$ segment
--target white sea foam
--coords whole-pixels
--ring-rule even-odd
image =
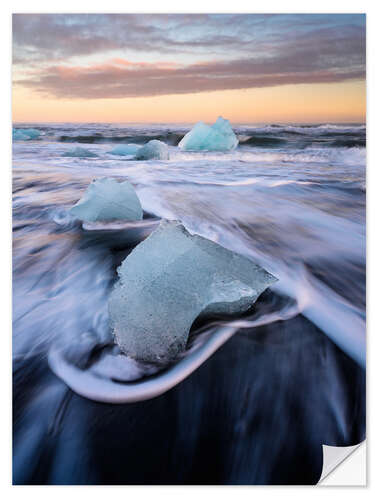
[[[66,346],[84,329],[91,328],[99,342],[110,341],[106,306],[114,268],[112,258],[105,248],[80,245],[76,226],[65,214],[93,179],[110,176],[122,181],[126,179],[133,184],[145,210],[165,218],[181,220],[188,229],[253,259],[280,279],[275,291],[291,297],[293,314],[303,313],[343,350],[360,364],[364,364],[364,308],[361,302],[364,294],[363,269],[365,261],[365,235],[364,200],[366,151],[364,147],[308,146],[303,148],[288,142],[273,149],[243,146],[229,152],[186,152],[169,144],[170,162],[134,161],[108,154],[108,143],[96,143],[88,147],[99,156],[96,161],[62,156],[73,144],[50,140],[66,134],[77,135],[83,133],[79,125],[56,126],[44,132],[39,141],[20,141],[14,143],[14,202],[16,234],[14,260],[15,284],[14,291],[14,351],[16,356],[44,355],[57,338]],[[327,125],[300,129],[311,135],[335,131],[353,133],[364,128]],[[83,132],[87,135],[109,134],[110,126],[95,125]],[[107,373],[109,362],[105,361],[101,373]],[[189,128],[175,128],[182,133]],[[240,323],[235,323],[233,328],[242,328]],[[269,131],[278,127],[263,127]],[[257,127],[257,133],[266,132]],[[292,130],[291,125],[282,128]],[[250,327],[246,321],[242,327]]]

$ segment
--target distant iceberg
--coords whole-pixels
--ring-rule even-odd
[[[198,151],[202,150],[211,151],[226,151],[235,149],[239,142],[230,125],[229,120],[218,117],[215,123],[211,126],[204,123],[202,121],[197,123],[183,138],[178,145],[182,150]]]
[[[73,216],[85,222],[108,221],[124,220],[130,221],[141,220],[143,217],[143,211],[138,197],[133,186],[127,181],[118,183],[115,179],[107,178],[102,178],[95,180],[89,185],[80,201],[70,209],[69,213]]]
[[[158,140],[151,140],[144,146],[139,149],[136,153],[136,160],[148,160],[152,159],[159,160],[169,160],[169,155],[168,146],[164,143]]]
[[[186,347],[191,326],[198,316],[227,315],[241,314],[247,311],[265,289],[278,279],[250,260],[198,235],[191,235],[180,222],[164,220],[148,238],[137,246],[118,268],[119,281],[115,285],[109,300],[109,309],[110,323],[116,342],[123,353],[137,360],[160,364],[168,363],[174,360]]]
[[[81,147],[77,147],[73,149],[66,152],[61,156],[66,157],[77,157],[81,158],[88,157],[92,158],[93,157],[97,157],[98,155],[92,152],[87,149]]]
[[[137,152],[141,147],[140,145],[134,144],[122,144],[117,146],[107,153],[114,155],[126,156],[131,155],[135,155]]]
[[[37,139],[40,135],[41,133],[39,130],[31,128],[13,128],[12,133],[12,137],[14,141]]]

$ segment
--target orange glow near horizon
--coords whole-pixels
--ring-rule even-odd
[[[234,123],[271,123],[362,122],[366,121],[366,83],[362,80],[323,84],[298,84],[240,90],[215,91],[190,94],[178,94],[149,97],[105,99],[65,99],[49,98],[17,86],[13,90],[13,122],[87,122],[190,123],[200,121],[213,122],[220,114]]]

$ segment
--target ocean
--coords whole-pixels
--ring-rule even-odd
[[[233,125],[240,143],[233,152],[187,152],[176,146],[191,126],[171,124],[111,124],[33,123],[13,125],[17,128],[36,128],[41,134],[37,139],[13,141],[13,359],[14,373],[13,482],[19,484],[313,484],[318,481],[322,464],[321,445],[350,446],[365,439],[366,187],[366,126],[361,124]],[[153,216],[181,221],[190,232],[197,233],[255,261],[280,280],[264,293],[246,317],[193,325],[192,343],[204,342],[218,328],[229,325],[236,332],[183,381],[155,399],[120,405],[93,401],[75,393],[49,369],[48,354],[55,345],[72,350],[77,364],[86,365],[88,353],[95,358],[112,341],[108,325],[107,300],[116,277],[116,268],[129,251],[86,236],[66,211],[78,201],[91,181],[102,176],[131,181],[146,212]],[[169,144],[169,161],[136,161],[130,156],[120,156],[110,153],[119,144],[143,144],[154,138]],[[83,147],[97,156],[87,158],[67,156],[75,147]],[[139,377],[149,377],[146,367],[139,367]]]

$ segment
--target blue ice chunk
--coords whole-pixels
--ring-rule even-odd
[[[215,123],[211,127],[202,122],[198,122],[183,138],[179,143],[179,147],[184,150],[199,151],[199,150],[214,151],[225,151],[235,149],[238,144],[238,140],[232,129],[228,120],[218,117]]]
[[[143,217],[143,211],[138,197],[133,186],[127,181],[118,183],[115,179],[107,178],[103,178],[95,180],[89,185],[80,201],[70,209],[69,213],[75,217],[85,222],[108,221],[122,220],[123,221],[130,221],[141,220]]]
[[[81,158],[90,157],[90,158],[97,157],[98,155],[85,148],[80,147],[76,147],[76,148],[70,150],[62,154],[63,157],[77,157]]]
[[[41,132],[39,130],[31,128],[13,128],[12,132],[12,136],[13,140],[17,141],[20,140],[27,140],[36,139],[40,136]]]
[[[227,315],[241,314],[247,311],[265,289],[277,279],[262,268],[246,258],[198,235],[191,235],[180,222],[164,220],[152,234],[135,248],[118,269],[119,280],[115,285],[109,300],[109,309],[110,323],[116,342],[122,352],[136,360],[160,364],[169,363],[179,355],[186,347],[191,325],[198,316]]]
[[[169,160],[169,155],[168,146],[164,143],[158,140],[151,140],[144,146],[137,150],[135,158],[138,160],[148,160],[152,159],[159,160]]]
[[[122,144],[117,146],[107,153],[109,153],[115,155],[125,156],[130,155],[135,155],[140,148],[142,146],[135,144]]]
[[[30,137],[22,132],[21,130],[13,129],[12,137],[13,141],[25,141],[30,140]]]

